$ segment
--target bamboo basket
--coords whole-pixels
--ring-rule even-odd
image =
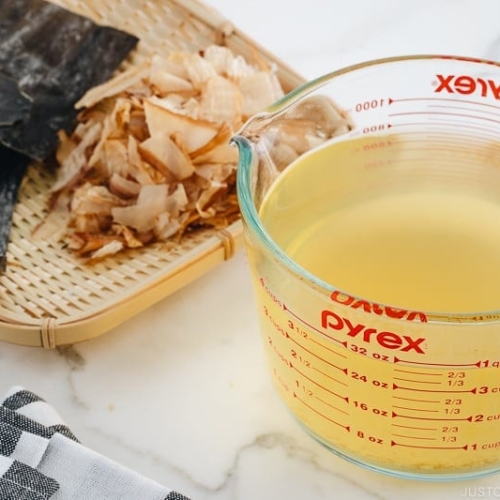
[[[205,230],[191,233],[173,248],[158,244],[109,258],[100,263],[89,266],[70,254],[59,242],[33,240],[30,235],[46,216],[46,199],[54,178],[46,171],[32,164],[29,168],[22,185],[14,216],[7,256],[9,269],[0,278],[0,340],[26,346],[49,348],[80,342],[99,336],[194,280],[231,257],[243,246],[242,221],[237,221],[224,230]],[[51,0],[61,6],[101,23],[130,32],[140,38],[139,45],[121,67],[138,64],[152,53],[168,53],[173,50],[200,50],[214,43],[227,46],[233,51],[252,61],[256,56],[276,65],[279,78],[286,93],[304,82],[300,76],[243,33],[214,9],[196,0]]]

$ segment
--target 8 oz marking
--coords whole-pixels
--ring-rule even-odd
[[[365,436],[365,433],[362,431],[357,431],[356,435],[357,437],[362,439],[366,439],[371,442],[377,444],[383,444],[383,439],[372,436]]]

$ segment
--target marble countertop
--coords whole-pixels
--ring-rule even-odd
[[[15,385],[22,385],[53,403],[84,444],[109,457],[196,500],[365,499],[453,499],[479,497],[500,497],[500,476],[450,484],[410,482],[365,471],[330,454],[299,429],[273,391],[267,373],[260,342],[247,261],[243,251],[212,272],[100,338],[63,349],[47,351],[0,344],[0,393]],[[258,42],[309,79],[346,65],[384,56],[417,53],[449,53],[500,60],[500,2],[496,0],[423,0],[417,1],[373,0],[311,0],[304,2],[209,0],[209,4]]]

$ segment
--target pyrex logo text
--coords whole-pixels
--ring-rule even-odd
[[[354,297],[338,291],[333,291],[330,298],[335,302],[348,306],[354,309],[360,309],[366,312],[395,319],[403,319],[409,321],[416,320],[422,322],[427,322],[427,318],[424,312],[413,311],[385,306],[364,300],[358,299]]]
[[[464,95],[469,95],[477,92],[483,97],[488,97],[490,96],[500,101],[500,84],[495,83],[493,80],[463,75],[458,76],[452,75],[446,76],[439,74],[436,77],[438,81],[438,85],[435,90],[436,93],[446,92],[451,94],[456,93]]]
[[[353,324],[346,318],[341,317],[332,311],[327,310],[323,310],[321,314],[321,324],[324,329],[332,329],[340,331],[345,331],[348,337],[357,338],[368,344],[373,341],[383,348],[405,352],[413,351],[419,354],[425,354],[421,345],[425,340],[425,338],[419,338],[415,339],[409,336],[387,331],[378,331],[377,329],[368,327],[362,324]]]

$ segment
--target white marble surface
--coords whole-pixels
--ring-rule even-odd
[[[243,252],[193,284],[97,340],[58,351],[33,350],[4,344],[0,345],[0,393],[19,383],[50,400],[85,444],[95,450],[197,500],[366,499],[455,499],[471,497],[500,498],[500,475],[464,483],[434,484],[403,481],[362,470],[331,455],[302,432],[290,417],[271,388],[261,350],[246,259]],[[247,33],[309,79],[348,64],[379,57],[408,53],[450,53],[500,59],[500,2],[496,0],[362,0],[254,1],[214,0],[208,2]]]

